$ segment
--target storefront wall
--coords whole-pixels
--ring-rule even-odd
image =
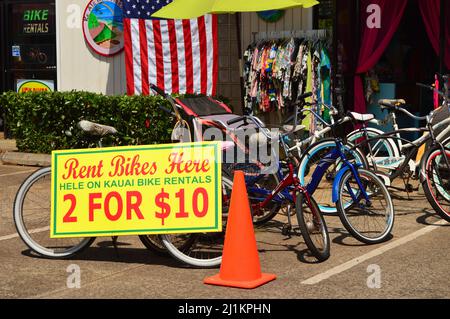
[[[307,30],[311,30],[313,27],[313,9],[297,8],[286,10],[283,17],[278,22],[266,22],[259,17],[256,13],[242,13],[242,47],[244,51],[253,41],[253,34],[256,32],[277,32],[284,31]]]
[[[93,52],[84,40],[81,24],[81,17],[86,6],[89,1],[85,0],[58,0],[56,4],[57,28],[57,53],[58,87],[59,91],[82,90],[107,94],[124,94],[126,90],[126,76],[124,56],[123,52],[113,57],[104,57]],[[237,38],[235,24],[235,19],[233,15],[224,15],[219,21],[219,75],[218,94],[229,98],[234,106],[241,106],[240,95],[240,87]],[[241,35],[243,51],[253,40],[253,32],[260,32],[312,29],[312,9],[299,9],[286,10],[284,17],[276,23],[268,23],[259,18],[256,13],[242,13]]]
[[[61,91],[80,90],[115,95],[116,94],[124,94],[126,91],[126,75],[124,57],[123,52],[113,57],[104,57],[96,53],[89,47],[84,38],[82,28],[82,17],[85,8],[89,1],[85,0],[56,0],[57,34],[57,63],[59,90]]]

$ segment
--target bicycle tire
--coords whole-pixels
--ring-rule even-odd
[[[226,227],[227,210],[232,188],[233,184],[231,180],[224,176],[222,176],[222,184],[223,192],[226,191],[228,201],[223,201],[224,210],[222,218],[223,220],[223,229],[221,233],[190,234],[195,239],[190,246],[185,249],[181,249],[175,245],[172,237],[177,235],[161,235],[162,242],[172,257],[181,262],[187,265],[198,268],[212,268],[220,266],[222,259],[222,253]],[[214,241],[211,244],[205,241],[208,240]]]
[[[146,248],[160,256],[171,256],[163,243],[160,235],[140,235],[139,238]],[[195,239],[195,234],[184,234],[177,237],[177,245],[178,249],[187,249],[192,243]]]
[[[339,183],[337,208],[338,208],[340,220],[348,232],[359,241],[368,244],[377,244],[386,241],[390,237],[394,224],[395,214],[392,199],[387,188],[384,183],[375,173],[365,169],[358,169],[358,173],[361,181],[367,189],[370,188],[371,192],[367,192],[371,200],[373,206],[375,202],[375,196],[379,194],[386,202],[381,204],[381,213],[384,206],[385,213],[378,219],[373,219],[380,213],[374,213],[368,209],[361,203],[357,205],[352,202],[348,206],[348,202],[344,199],[345,189],[349,185],[352,192],[358,186],[352,187],[350,184],[349,179],[355,176],[351,170],[345,173]],[[373,217],[368,222],[364,221],[361,227],[357,227],[354,221],[356,217],[362,216],[361,211],[366,215]],[[368,225],[370,228],[370,221],[374,225],[379,220],[384,220],[384,225],[381,224],[381,230],[379,231],[372,228],[368,229],[364,226]],[[360,192],[354,196],[360,197],[362,192]],[[374,207],[368,206],[372,211]],[[369,179],[374,184],[369,184]]]
[[[18,234],[26,245],[33,251],[44,257],[51,259],[60,259],[69,258],[87,248],[94,242],[95,238],[78,238],[56,239],[50,239],[49,236],[43,235],[42,240],[37,240],[38,235],[50,230],[50,220],[51,214],[50,210],[51,198],[45,199],[46,194],[50,194],[51,188],[51,168],[47,167],[38,170],[27,178],[22,184],[17,192],[14,202],[13,209],[13,215],[14,221]],[[49,206],[43,207],[39,207],[39,212],[33,214],[32,224],[28,225],[25,219],[28,219],[28,207],[32,213],[35,209],[37,203],[33,203],[33,195],[40,204]],[[65,243],[71,241],[78,241],[75,244],[68,246]],[[32,194],[33,185],[36,187],[37,195]],[[43,216],[38,218],[35,216],[43,210]],[[64,242],[64,245],[59,246],[55,246],[57,242]],[[37,225],[35,221],[42,221],[42,224]],[[36,186],[40,181],[44,184]],[[50,244],[44,244],[44,240]],[[32,202],[30,207],[28,201]],[[48,207],[48,212],[44,209]],[[49,179],[44,181],[48,177]]]
[[[169,254],[162,242],[161,238],[157,235],[139,235],[139,238],[143,245],[149,250],[160,256],[168,256]]]
[[[301,184],[305,186],[308,184],[306,180],[312,177],[308,175],[311,174],[315,171],[310,169],[322,159],[324,155],[328,153],[332,149],[336,147],[336,143],[334,139],[324,139],[310,146],[302,155],[298,169],[298,175]],[[338,160],[328,169],[328,173],[324,177],[318,187],[318,189],[323,189],[320,200],[315,193],[314,195],[315,199],[322,213],[327,214],[337,214],[338,210],[332,200],[330,191],[335,177],[340,166],[340,161]],[[352,155],[356,157],[356,163],[360,164],[365,168],[369,167],[364,155],[356,148]]]
[[[425,195],[432,208],[446,221],[450,222],[450,173],[443,158],[442,150],[438,145],[428,151],[424,156],[421,167],[422,174],[421,175],[422,183]],[[448,160],[450,163],[450,148],[445,148]],[[443,162],[436,163],[436,159]]]
[[[310,196],[310,205],[304,193],[298,193],[296,200],[296,211],[299,228],[307,246],[312,255],[320,262],[327,260],[330,256],[330,240],[327,226],[324,218],[315,200]],[[321,238],[323,242],[322,248],[318,247],[317,240],[312,239],[312,231],[316,229],[317,238],[319,242]],[[306,218],[307,215],[312,215],[311,218]],[[319,221],[316,221],[318,217]],[[317,229],[317,225],[319,225]]]
[[[256,226],[260,226],[265,224],[273,219],[278,213],[281,206],[276,204],[268,208],[270,209],[263,209],[261,215],[253,215],[253,224]],[[260,188],[272,191],[279,184],[279,180],[277,174],[267,174],[267,176],[263,177],[260,182],[256,183],[258,186]],[[222,176],[226,176],[230,181],[233,181],[234,172],[233,165],[223,165]],[[248,195],[251,202],[252,194],[248,188]],[[244,167],[244,173],[246,173]]]

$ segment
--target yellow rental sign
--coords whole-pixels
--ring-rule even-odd
[[[147,234],[218,232],[222,230],[221,153],[220,142],[193,143],[77,150],[57,151],[52,153],[52,199],[51,238],[113,236]]]

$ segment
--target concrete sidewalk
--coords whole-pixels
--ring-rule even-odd
[[[0,135],[0,163],[5,164],[13,165],[32,166],[45,167],[51,165],[51,156],[46,154],[40,154],[22,153],[18,151],[15,140],[6,140]]]

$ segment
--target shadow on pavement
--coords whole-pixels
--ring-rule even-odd
[[[429,211],[425,209],[423,211],[424,215],[418,217],[416,220],[418,223],[429,226],[430,225],[434,225],[440,227],[450,227],[450,223],[442,225],[435,225],[435,223],[440,221],[443,220],[438,214],[433,211]]]
[[[153,252],[145,248],[125,248],[122,246],[128,246],[128,243],[117,243],[118,248],[117,250],[113,247],[111,242],[107,242],[103,241],[96,244],[74,256],[65,260],[82,261],[118,262],[129,264],[160,265],[175,268],[189,268],[189,266],[185,265],[169,256],[160,256]],[[22,250],[22,255],[33,258],[46,259],[46,258],[39,255],[28,249],[23,251]]]

